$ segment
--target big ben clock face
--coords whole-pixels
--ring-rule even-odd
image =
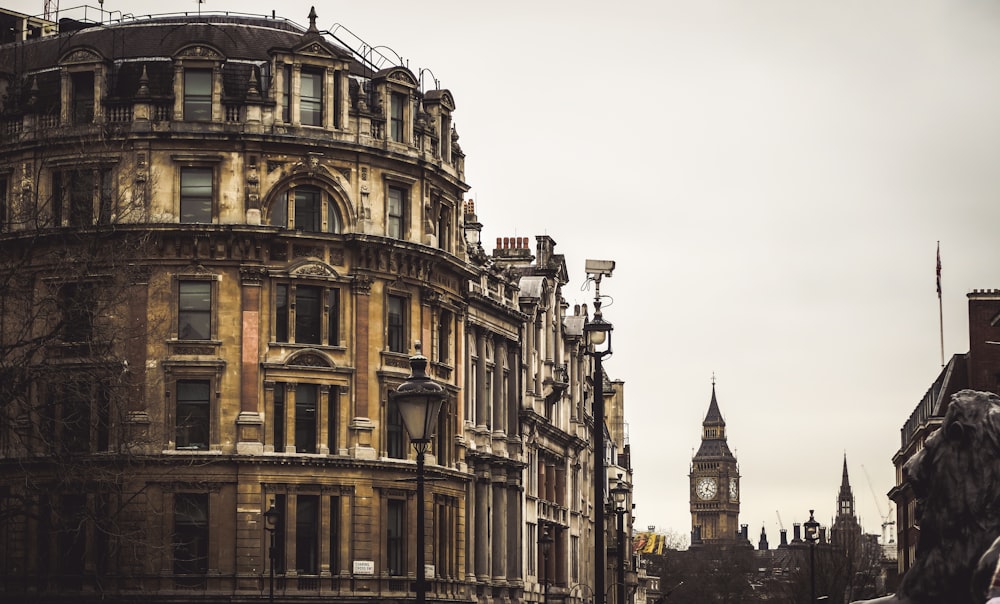
[[[729,484],[729,495],[730,499],[735,500],[738,496],[738,488],[737,479],[731,477]]]
[[[696,485],[696,494],[700,499],[707,500],[714,498],[717,492],[717,484],[715,478],[704,477],[699,479]]]

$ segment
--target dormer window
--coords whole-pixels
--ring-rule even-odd
[[[212,117],[212,69],[184,69],[184,121],[210,121]]]
[[[404,127],[405,109],[407,97],[404,93],[393,92],[390,96],[390,135],[392,140],[396,142],[405,142],[405,131]]]
[[[88,124],[94,122],[94,103],[95,99],[94,90],[94,72],[89,71],[71,73],[71,85],[72,89],[71,102],[71,119],[73,124]]]
[[[323,126],[323,109],[322,105],[323,91],[323,75],[321,71],[303,69],[300,75],[300,121],[302,125]]]

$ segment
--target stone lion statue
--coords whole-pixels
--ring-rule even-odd
[[[1000,551],[1000,428],[1000,397],[991,393],[963,390],[953,396],[942,425],[928,437],[923,448],[905,464],[903,471],[917,498],[916,519],[921,529],[914,562],[902,579],[896,595],[865,601],[869,604],[984,604]]]

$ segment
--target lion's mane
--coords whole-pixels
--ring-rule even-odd
[[[904,465],[904,476],[913,489],[917,502],[916,518],[921,529],[914,562],[903,577],[895,596],[870,602],[928,604],[983,604],[985,596],[980,585],[973,586],[973,574],[980,560],[1000,533],[1000,398],[991,393],[963,390],[953,396],[942,425],[928,437],[923,448]]]

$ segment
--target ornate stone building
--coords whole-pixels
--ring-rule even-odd
[[[99,24],[74,22],[60,33],[0,45],[0,257],[3,261],[0,300],[0,584],[5,599],[158,601],[277,600],[397,601],[411,597],[416,561],[415,462],[399,413],[387,397],[409,374],[408,357],[419,349],[429,360],[429,374],[449,392],[428,457],[426,556],[431,597],[437,601],[541,601],[543,575],[573,603],[589,595],[575,586],[591,584],[593,523],[590,369],[582,336],[583,315],[565,317],[566,264],[549,237],[538,237],[536,258],[523,238],[488,255],[479,242],[482,225],[465,195],[464,158],[452,120],[456,102],[449,90],[426,90],[414,72],[350,50],[318,30],[314,11],[306,28],[279,18],[193,15]],[[540,569],[540,526],[555,538],[546,575]]]

